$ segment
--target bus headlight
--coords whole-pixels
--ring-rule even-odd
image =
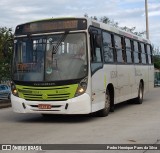
[[[82,80],[79,84],[75,94],[75,97],[82,95],[84,92],[85,94],[85,92],[87,88],[87,78],[86,78]]]
[[[17,91],[15,84],[12,83],[11,86],[11,90],[13,95],[19,97],[18,93],[18,89]]]

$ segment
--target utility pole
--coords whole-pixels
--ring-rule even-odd
[[[149,39],[149,30],[148,17],[148,0],[145,0],[145,9],[146,23],[146,38]]]

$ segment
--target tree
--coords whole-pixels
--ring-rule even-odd
[[[10,73],[11,67],[10,69],[11,58],[13,50],[13,41],[10,41],[14,39],[13,38],[12,29],[11,28],[1,27],[0,30],[0,83],[2,80],[6,80],[10,79]],[[5,46],[6,47],[8,48],[8,52],[7,57],[4,53]]]
[[[109,24],[111,23],[111,21],[108,17],[104,16],[100,18],[100,21],[104,23]]]
[[[158,69],[160,69],[160,55],[154,55],[153,57],[154,63],[154,67]]]
[[[88,18],[88,14],[86,13],[85,12],[84,17]]]
[[[152,44],[153,50],[153,55],[154,67],[158,69],[160,69],[160,49],[156,47],[153,45]]]

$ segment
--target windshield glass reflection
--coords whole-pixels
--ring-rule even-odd
[[[85,77],[87,74],[87,67],[86,44],[86,37],[85,33],[73,33],[75,34],[70,34],[52,35],[43,37],[21,38],[15,40],[15,47],[13,63],[13,80],[24,81],[53,81],[66,80],[79,79]]]

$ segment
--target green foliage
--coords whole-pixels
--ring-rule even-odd
[[[154,67],[158,69],[160,69],[160,48],[158,47],[154,47],[156,46],[152,45],[153,51],[153,55]]]
[[[119,27],[118,26],[119,23],[114,21],[115,20],[112,20],[105,16],[104,16],[100,18],[100,21],[104,23],[109,24],[115,27]]]
[[[11,62],[11,58],[13,51],[13,38],[12,29],[4,27],[0,27],[0,83],[2,80],[6,80],[10,79]],[[5,48],[8,48],[8,53],[6,57],[4,53]]]
[[[154,55],[153,57],[154,63],[154,67],[158,69],[160,69],[160,55]]]

